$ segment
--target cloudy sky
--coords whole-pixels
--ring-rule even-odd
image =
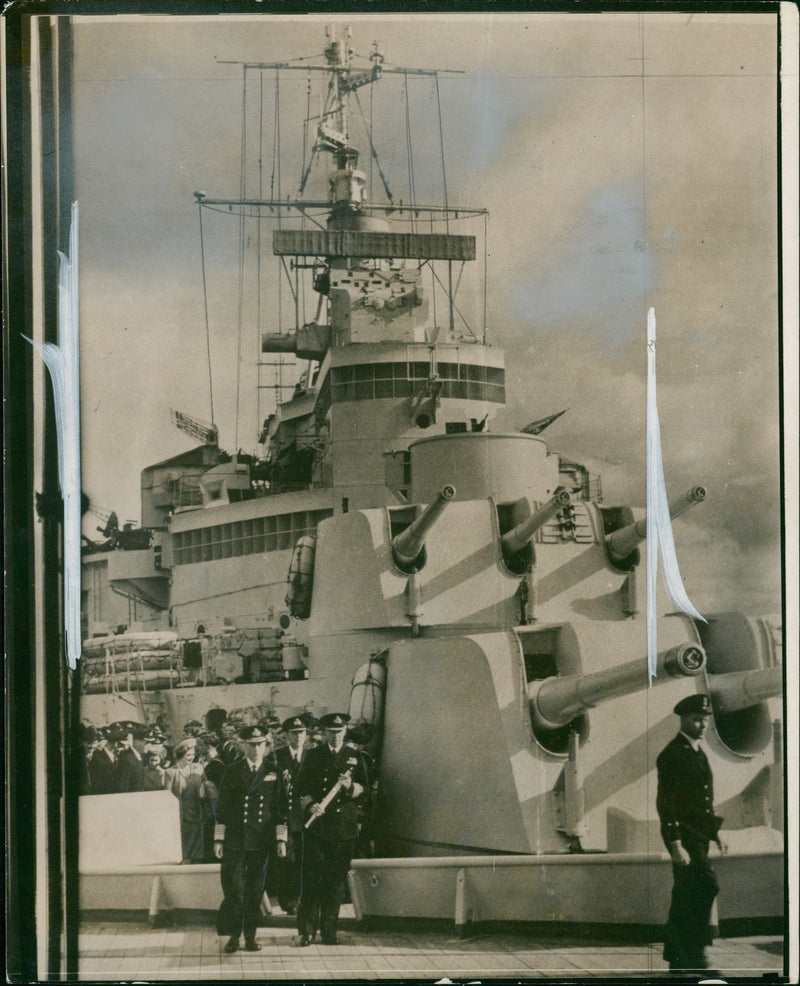
[[[378,39],[388,64],[464,71],[439,78],[450,201],[489,208],[488,338],[506,351],[508,404],[493,428],[513,430],[556,410],[570,409],[546,434],[551,445],[602,472],[605,502],[644,505],[646,312],[654,306],[658,324],[658,388],[667,489],[676,495],[697,482],[708,486],[708,500],[675,525],[679,559],[689,596],[702,612],[739,608],[772,614],[780,608],[780,522],[776,20],[772,15],[687,13],[351,17],[353,49],[364,55]],[[242,67],[223,61],[276,62],[321,53],[326,20],[261,18],[76,18],[74,137],[81,222],[81,281],[83,485],[95,505],[137,519],[140,469],[193,446],[170,422],[169,408],[211,418],[196,188],[214,197],[236,197],[240,187]],[[215,412],[223,447],[254,452],[258,421],[272,408],[266,391],[256,401],[257,332],[277,330],[275,292],[264,291],[260,324],[237,342],[238,224],[231,217],[203,213]],[[397,84],[387,76],[377,97],[376,149],[396,197],[407,197],[405,126]],[[429,122],[437,95],[429,81],[415,80],[412,101],[418,198],[433,193],[440,170],[438,132]],[[292,108],[305,109],[305,73],[281,73],[282,193],[296,191],[300,151]],[[272,175],[273,75],[264,74],[263,175]],[[254,156],[258,145],[251,87],[247,129]],[[246,241],[248,265],[255,254],[254,231]],[[255,192],[257,171],[249,170],[247,188]]]

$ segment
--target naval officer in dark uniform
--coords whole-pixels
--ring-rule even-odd
[[[304,814],[297,791],[299,773],[306,756],[307,723],[302,716],[291,716],[281,724],[289,744],[275,751],[275,757],[284,787],[286,800],[288,837],[287,854],[279,863],[278,901],[281,908],[288,914],[294,914],[299,900],[304,819]]]
[[[101,727],[97,734],[97,743],[88,764],[89,788],[91,794],[108,794],[117,792],[117,785],[115,773],[115,758],[110,744],[111,732],[110,727]]]
[[[269,856],[277,838],[277,853],[282,856],[286,850],[285,809],[276,764],[272,757],[266,757],[267,734],[257,726],[244,727],[239,736],[245,751],[245,756],[227,766],[222,777],[216,808],[216,822],[214,836],[214,856],[221,860],[221,881],[224,898],[218,914],[217,934],[230,936],[224,951],[231,954],[239,948],[240,936],[244,934],[246,951],[260,951],[256,936]]]
[[[140,725],[131,721],[123,721],[112,725],[110,737],[115,743],[115,765],[114,770],[116,791],[120,793],[140,792],[142,789],[144,767],[141,756],[134,744],[135,735],[141,735],[145,732]]]
[[[708,695],[698,694],[682,699],[673,709],[680,718],[680,731],[657,757],[657,805],[662,837],[673,861],[673,890],[665,937],[664,958],[669,962],[671,971],[694,972],[706,969],[705,946],[711,944],[712,938],[709,921],[714,900],[718,892],[717,880],[708,859],[709,845],[712,840],[719,845],[719,827],[722,820],[713,812],[713,776],[707,757],[700,745],[711,711]]]
[[[324,743],[308,750],[298,778],[297,790],[307,819],[303,837],[303,855],[301,877],[301,893],[297,914],[301,946],[311,944],[319,928],[323,944],[337,945],[337,927],[339,910],[344,894],[347,875],[358,835],[359,806],[367,784],[366,770],[360,753],[355,747],[344,742],[349,715],[333,713],[320,718],[320,725],[324,731]],[[326,803],[326,798],[335,789],[333,797]]]

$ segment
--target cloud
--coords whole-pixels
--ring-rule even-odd
[[[417,198],[441,202],[441,144],[436,110],[441,102],[449,200],[490,209],[488,306],[490,342],[506,349],[508,402],[494,427],[514,429],[553,411],[571,408],[545,435],[554,447],[602,466],[606,502],[644,503],[645,318],[651,304],[658,318],[658,389],[668,490],[675,494],[699,481],[709,486],[709,499],[679,522],[687,566],[692,600],[761,600],[777,591],[779,500],[774,18],[535,15],[519,18],[400,18],[380,23],[387,63],[469,70],[466,75],[408,80]],[[239,195],[242,68],[216,59],[283,60],[321,50],[324,23],[264,19],[187,23],[181,19],[76,25],[75,169],[82,212],[82,308],[86,478],[102,506],[137,515],[139,469],[189,446],[168,422],[169,406],[209,418],[205,328],[195,188],[223,197]],[[203,213],[216,416],[225,444],[250,446],[261,416],[255,372],[258,332],[284,328],[274,282],[264,277],[260,307],[247,295],[243,354],[238,354],[238,222],[234,216]],[[396,198],[409,199],[402,77],[387,75],[363,110],[375,123],[375,146]],[[282,74],[282,194],[297,189],[302,149],[294,127],[297,108],[305,114],[305,75]],[[246,173],[247,190],[272,188],[272,106],[260,161]],[[367,54],[377,25],[363,20],[354,24],[354,47]],[[248,114],[249,155],[257,163],[258,129]],[[248,283],[253,280],[255,243],[249,241],[244,262]],[[311,177],[315,195],[326,193],[324,168]],[[242,365],[238,433],[235,380]],[[124,472],[108,468],[125,448]],[[266,72],[265,89],[271,98],[274,75]]]
[[[591,324],[597,327],[595,338],[602,348],[613,351],[631,341],[634,334],[641,331],[636,317],[653,290],[657,276],[655,260],[640,238],[643,225],[641,194],[637,188],[618,186],[595,191],[583,205],[581,220],[570,229],[558,255],[553,256],[546,269],[537,269],[517,284],[513,297],[514,309],[521,315],[526,314],[545,332],[554,323],[567,321],[579,325]]]

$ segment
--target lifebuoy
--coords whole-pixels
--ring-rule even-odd
[[[292,616],[298,619],[307,619],[310,613],[311,598],[312,594],[316,540],[316,535],[305,535],[298,539],[293,552],[287,579],[288,585],[285,601]]]

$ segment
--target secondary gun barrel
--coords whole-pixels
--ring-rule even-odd
[[[583,675],[552,677],[529,683],[527,691],[536,724],[546,730],[558,729],[589,709],[609,699],[630,694],[648,687],[647,662],[643,657],[615,667]],[[693,677],[699,674],[705,666],[706,658],[703,648],[697,643],[683,643],[658,655],[657,672],[665,671],[672,678]]]
[[[708,676],[710,693],[715,711],[722,714],[736,711],[756,705],[781,693],[783,686],[782,667],[776,666],[768,668],[727,673]]]
[[[530,540],[536,531],[540,528],[559,510],[569,505],[572,499],[568,490],[562,489],[556,491],[552,498],[545,503],[529,517],[501,537],[501,546],[504,554],[514,554],[520,551]]]
[[[416,560],[424,546],[426,536],[449,502],[455,496],[456,490],[453,485],[447,484],[439,492],[435,500],[427,506],[423,512],[409,526],[392,540],[392,550],[395,562],[400,567],[409,566]]]
[[[606,536],[606,543],[611,560],[616,563],[624,561],[646,536],[646,517]],[[670,518],[674,519],[691,507],[705,499],[706,491],[704,487],[697,485],[681,496],[670,502],[669,507]]]

